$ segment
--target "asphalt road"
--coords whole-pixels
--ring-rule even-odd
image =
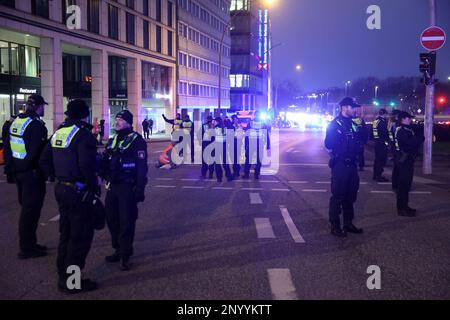
[[[23,261],[17,259],[17,228],[19,212],[15,186],[6,184],[0,177],[0,193],[2,197],[0,209],[0,299],[220,299],[243,300],[296,299],[450,299],[450,185],[448,163],[436,163],[435,176],[422,177],[418,168],[410,204],[419,210],[415,219],[396,216],[395,199],[389,184],[379,184],[371,181],[371,167],[361,173],[361,183],[354,224],[365,229],[364,235],[351,235],[343,240],[329,235],[328,204],[330,193],[330,171],[327,166],[328,155],[323,147],[323,132],[299,132],[293,129],[280,132],[280,164],[277,174],[266,168],[260,181],[236,181],[232,182],[200,181],[199,166],[183,166],[174,170],[157,169],[152,165],[167,143],[159,142],[149,144],[150,165],[149,180],[145,202],[139,205],[140,211],[135,240],[135,255],[132,259],[132,271],[120,272],[117,265],[106,265],[104,257],[112,252],[108,230],[96,233],[85,271],[87,276],[100,282],[100,290],[70,297],[56,291],[56,250],[58,242],[58,214],[53,192],[53,185],[49,184],[38,232],[39,242],[50,247],[49,257]],[[381,273],[381,290],[368,290],[366,283],[369,276],[367,269],[372,265],[379,266]],[[368,164],[372,164],[372,154],[367,151]]]

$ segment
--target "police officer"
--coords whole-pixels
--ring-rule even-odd
[[[164,114],[162,115],[165,121],[170,124],[172,125],[172,135],[177,129],[178,131],[181,127],[183,121],[181,119],[181,114],[179,113],[177,113],[175,119],[168,119]]]
[[[193,164],[195,159],[194,134],[194,124],[190,119],[189,115],[185,115],[185,116],[182,123],[181,124],[181,128],[183,129],[183,133],[185,137],[189,137],[189,142],[185,145],[188,146],[188,144],[190,149],[191,163]]]
[[[364,156],[365,148],[365,144],[367,143],[368,139],[368,135],[365,121],[363,120],[361,112],[362,108],[356,108],[355,110],[356,114],[355,119],[354,117],[353,121],[357,126],[356,133],[359,144],[358,161],[359,169],[360,171],[364,171],[365,163],[365,154]]]
[[[240,121],[237,115],[233,115],[231,124],[234,131],[234,144],[233,149],[234,147],[233,168],[233,175],[234,179],[238,179],[240,176],[241,167],[241,163],[245,163],[245,133]]]
[[[411,126],[413,116],[406,112],[401,112],[398,116],[398,126],[395,134],[397,155],[396,156],[398,175],[397,206],[399,216],[405,216],[410,217],[415,216],[416,210],[409,207],[409,194],[413,180],[414,170],[414,162],[419,153],[419,147],[424,141],[424,137],[416,135]]]
[[[19,259],[35,258],[45,256],[47,248],[37,243],[37,238],[36,233],[46,192],[46,179],[39,167],[39,158],[47,142],[48,133],[44,123],[40,118],[44,115],[44,105],[47,105],[43,97],[34,93],[28,99],[25,113],[19,115],[10,126],[10,132],[5,142],[4,156],[6,165],[5,170],[9,182],[15,181],[17,186],[18,194],[18,199],[21,206],[21,212],[19,222],[19,243],[20,251],[18,255]]]
[[[266,126],[260,118],[260,112],[256,111],[254,119],[246,129],[246,159],[244,169],[244,179],[249,179],[250,175],[250,171],[252,164],[255,164],[254,175],[255,179],[258,180],[260,176],[262,164],[262,160],[264,153],[265,149],[270,150],[269,128]]]
[[[226,142],[227,137],[226,134],[226,128],[224,128],[223,121],[221,117],[216,117],[212,122],[214,130],[214,136],[213,140],[215,144],[214,153],[213,155],[215,160],[214,167],[216,174],[218,182],[222,182],[223,176],[223,171],[225,171],[225,175],[228,182],[232,181],[233,179],[229,165],[227,149]]]
[[[83,100],[76,99],[69,102],[66,113],[67,118],[56,131],[47,145],[40,159],[40,165],[47,175],[56,177],[55,194],[60,214],[60,234],[57,259],[58,281],[58,289],[71,293],[90,291],[97,289],[97,283],[88,279],[82,279],[80,289],[71,289],[66,286],[67,279],[71,274],[68,266],[78,266],[82,271],[93,240],[95,221],[95,216],[93,212],[93,202],[99,188],[99,182],[96,170],[97,152],[97,141],[91,132],[93,127],[85,121],[90,114],[89,107]]]
[[[401,111],[396,109],[392,111],[390,119],[388,126],[389,134],[389,138],[391,150],[394,159],[393,163],[394,162],[392,174],[392,189],[397,192],[398,186],[398,170],[396,158],[396,141],[395,136],[396,130],[398,126],[397,124],[398,122],[398,115],[399,115]]]
[[[379,116],[375,120],[373,124],[373,137],[375,141],[375,158],[373,172],[373,180],[380,182],[388,182],[389,180],[382,176],[387,160],[388,156],[389,134],[387,124],[387,112],[384,108],[379,111]]]
[[[330,123],[326,133],[325,145],[327,149],[331,151],[330,167],[332,171],[332,180],[331,189],[332,195],[330,199],[329,210],[329,217],[331,225],[331,233],[338,237],[347,237],[347,232],[359,234],[364,230],[355,227],[353,223],[354,213],[354,204],[357,198],[357,194],[359,187],[359,180],[357,164],[359,149],[359,143],[356,134],[357,126],[352,120],[356,108],[360,108],[360,105],[356,104],[352,98],[346,97],[340,102],[341,110],[341,114]],[[343,210],[344,229],[341,228],[340,214]]]
[[[209,179],[213,179],[214,165],[208,165],[205,160],[205,151],[207,147],[207,146],[211,144],[211,137],[212,139],[211,131],[213,128],[212,121],[213,123],[213,118],[212,116],[208,116],[205,123],[202,126],[202,136],[201,134],[202,140],[201,139],[202,147],[202,158],[201,177],[206,180],[206,175],[209,170]]]
[[[138,209],[137,204],[145,201],[145,189],[147,182],[147,173],[148,169],[147,160],[147,146],[145,141],[142,136],[133,130],[133,115],[127,110],[123,110],[116,115],[116,120],[115,127],[116,133],[109,141],[103,156],[103,176],[107,183],[108,190],[105,202],[107,224],[112,238],[112,247],[116,250],[113,254],[104,258],[108,262],[120,262],[120,268],[123,272],[130,269],[129,260],[133,253],[133,246],[136,221],[138,217]]]

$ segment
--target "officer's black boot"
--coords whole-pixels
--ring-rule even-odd
[[[342,238],[347,237],[347,236],[346,232],[342,230],[340,226],[332,226],[331,229],[331,234],[337,237],[341,237]]]
[[[44,252],[48,250],[47,246],[38,244],[37,243],[34,247],[35,249],[40,251],[44,251]]]
[[[411,208],[405,208],[403,209],[398,209],[398,214],[399,216],[410,217],[414,217],[415,215],[415,211],[407,210]]]
[[[129,257],[130,256],[122,256],[120,259],[120,270],[125,271],[126,271],[130,270]]]
[[[106,262],[111,263],[119,262],[120,260],[120,256],[118,252],[116,251],[115,253],[109,256],[106,256],[105,259]]]
[[[37,258],[42,257],[47,255],[46,251],[35,249],[37,248],[33,248],[33,249],[25,251],[22,251],[18,253],[18,258],[22,260],[27,259],[33,258]]]
[[[351,223],[345,226],[344,227],[344,231],[348,233],[361,234],[363,233],[363,229],[359,228],[358,228],[352,224]]]

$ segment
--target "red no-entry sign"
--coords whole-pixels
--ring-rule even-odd
[[[421,43],[424,48],[430,51],[434,51],[438,50],[443,47],[446,41],[446,35],[444,30],[438,27],[434,26],[429,28],[428,28],[422,33],[421,38]]]

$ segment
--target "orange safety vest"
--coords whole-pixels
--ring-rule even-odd
[[[159,160],[159,162],[164,165],[170,164],[171,163],[170,160],[169,153],[173,148],[173,146],[171,145],[160,155]]]

